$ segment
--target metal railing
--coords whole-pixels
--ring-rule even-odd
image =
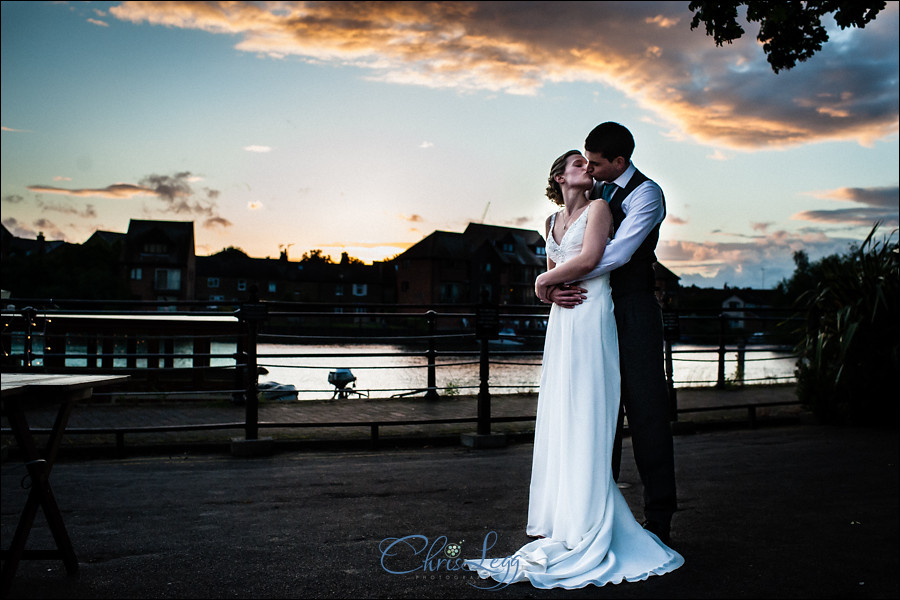
[[[127,373],[133,378],[125,387],[96,397],[193,399],[225,395],[246,405],[244,423],[69,429],[70,433],[113,433],[123,448],[125,433],[225,429],[243,429],[247,440],[258,439],[260,428],[345,427],[370,426],[373,443],[377,443],[380,426],[476,422],[479,435],[490,433],[492,423],[534,420],[534,416],[491,417],[491,390],[506,389],[489,383],[491,365],[516,364],[539,366],[540,362],[516,363],[517,357],[540,357],[548,310],[542,306],[409,306],[361,304],[335,306],[330,305],[250,301],[214,311],[204,302],[127,303],[46,301],[38,299],[10,299],[2,313],[2,363],[4,371],[30,372]],[[478,389],[477,417],[428,420],[391,420],[320,423],[259,423],[259,373],[270,358],[319,358],[323,355],[300,352],[258,353],[261,341],[276,341],[299,346],[323,341],[351,343],[386,341],[425,348],[406,352],[336,352],[328,357],[410,357],[423,359],[424,385],[412,388],[378,388],[368,392],[396,392],[393,397],[421,394],[430,401],[441,397],[435,372],[449,364],[479,366],[478,386],[461,386],[456,389]],[[748,352],[788,351],[792,324],[798,317],[763,309],[744,309],[741,313],[717,310],[665,313],[666,346],[665,357],[666,375],[674,413],[694,411],[678,408],[674,373],[679,354],[696,351],[675,349],[672,344],[684,338],[703,344],[716,340],[717,380],[701,382],[721,387],[751,383],[743,375]],[[516,342],[524,344],[520,350],[491,349],[491,342],[505,325],[519,324]],[[725,378],[726,355],[734,352],[737,357],[734,378]],[[234,352],[211,353],[213,340],[221,340],[234,345]],[[765,346],[747,347],[753,335],[770,336],[776,343]],[[439,363],[440,357],[473,357],[462,363]],[[71,341],[76,340],[81,352],[67,352]],[[755,407],[747,406],[749,421],[755,422]],[[537,385],[512,387],[537,389]]]

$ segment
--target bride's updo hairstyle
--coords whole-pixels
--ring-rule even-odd
[[[551,168],[548,180],[548,185],[546,189],[546,196],[557,205],[563,206],[564,202],[560,185],[555,181],[555,177],[563,174],[567,165],[567,158],[576,154],[580,155],[582,153],[577,150],[570,150],[555,160]]]

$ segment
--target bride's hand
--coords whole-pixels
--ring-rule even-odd
[[[549,296],[551,287],[543,283],[544,280],[541,275],[536,278],[535,283],[535,293],[539,300],[544,303],[552,303]]]

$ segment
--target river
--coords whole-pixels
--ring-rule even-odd
[[[301,345],[262,343],[258,346],[258,364],[268,372],[260,377],[260,381],[292,385],[300,391],[299,400],[329,398],[335,388],[328,382],[328,373],[338,368],[349,368],[357,379],[354,389],[373,397],[387,397],[427,388],[427,362],[424,356],[398,356],[403,353],[422,352],[422,347],[415,348],[394,344],[332,344]],[[490,367],[491,394],[497,394],[536,391],[540,376],[540,353],[517,356],[492,355]],[[715,385],[718,371],[716,347],[676,344],[673,348],[673,379],[677,388]],[[436,386],[440,395],[477,394],[479,383],[479,358],[476,352],[471,355],[441,353],[436,360]],[[747,384],[781,383],[794,381],[795,360],[790,353],[747,347],[744,380]],[[213,341],[211,354],[223,356],[211,360],[212,366],[230,366],[234,362],[229,357],[235,350],[234,343]],[[732,350],[726,353],[725,380],[735,380],[737,373],[737,352]],[[86,350],[82,344],[68,343],[67,354],[82,354]],[[82,358],[66,358],[66,366],[86,366],[86,360]],[[174,360],[174,367],[190,367],[192,361],[188,356]],[[188,355],[191,347],[186,343],[177,343],[174,353]],[[390,356],[340,356],[343,354],[390,354]],[[125,358],[114,360],[115,367],[125,367]],[[117,344],[115,352],[120,355],[125,352],[124,344]],[[21,345],[13,343],[13,353],[21,352]],[[137,366],[146,366],[146,359],[138,359]],[[42,364],[39,357],[34,364]]]

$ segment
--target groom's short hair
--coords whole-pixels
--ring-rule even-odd
[[[595,127],[588,135],[585,141],[585,151],[600,153],[606,160],[612,161],[621,155],[626,161],[630,161],[635,146],[634,139],[630,131],[619,123],[611,122],[605,122]]]

